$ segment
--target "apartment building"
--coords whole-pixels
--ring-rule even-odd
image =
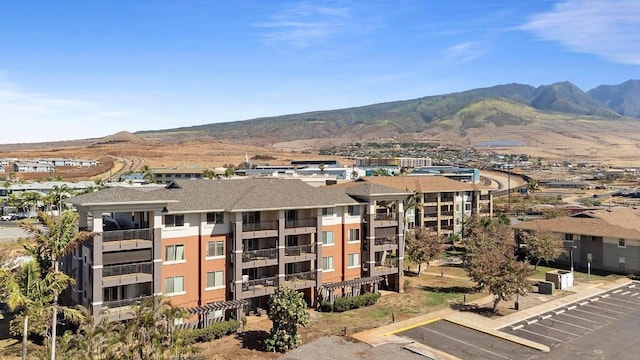
[[[548,231],[557,235],[563,241],[564,251],[555,261],[559,263],[570,265],[571,260],[576,268],[586,269],[589,267],[593,270],[618,273],[640,273],[640,210],[636,207],[620,207],[607,209],[587,210],[576,214],[550,219],[538,219],[511,225],[516,233],[516,241],[522,246],[522,239],[519,233],[523,231],[527,232]]]
[[[363,180],[365,181],[400,190],[407,190],[417,195],[419,206],[413,209],[408,209],[406,213],[408,227],[420,226],[431,229],[445,235],[459,234],[462,230],[464,219],[472,216],[489,217],[493,215],[492,188],[485,186],[450,179],[446,177],[434,176],[408,176],[388,177],[382,176],[380,177],[368,177]]]
[[[76,284],[68,295],[68,302],[87,306],[96,318],[126,319],[132,316],[131,306],[145,297],[163,294],[175,304],[190,309],[193,324],[200,326],[234,315],[266,308],[269,295],[281,284],[301,291],[310,306],[340,296],[355,295],[366,289],[377,291],[379,286],[399,291],[404,257],[403,202],[412,192],[373,183],[352,183],[347,186],[314,187],[294,179],[173,180],[164,187],[125,187],[109,188],[68,199],[79,212],[81,229],[97,232],[93,239],[83,244],[63,261],[62,268],[76,278]]]

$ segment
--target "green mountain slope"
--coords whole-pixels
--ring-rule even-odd
[[[138,132],[142,137],[147,138],[211,136],[215,138],[258,143],[271,143],[297,140],[348,137],[354,139],[364,139],[417,134],[433,128],[456,129],[462,133],[474,128],[511,125],[526,126],[545,113],[558,115],[585,116],[607,119],[620,118],[619,114],[569,82],[564,82],[535,88],[529,85],[509,84],[471,90],[463,92],[419,98],[411,100],[397,101],[344,109],[312,112],[224,123],[219,123],[165,130]]]
[[[640,117],[640,80],[630,80],[618,85],[601,85],[587,92],[588,95],[606,105],[613,110],[622,115],[636,118]]]

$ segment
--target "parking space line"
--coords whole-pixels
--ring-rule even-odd
[[[633,293],[633,294],[629,296],[634,297],[638,295],[640,293]]]
[[[523,328],[519,330],[522,331],[530,333],[535,335],[538,336],[550,339],[554,341],[560,342],[562,343],[566,343],[566,341],[565,341],[548,336],[544,335],[531,331],[528,330]]]
[[[640,305],[637,301],[629,301],[624,299],[614,298],[612,297],[608,299],[610,300],[617,301],[633,305]],[[602,302],[605,303],[609,303],[607,302]]]
[[[589,304],[588,304],[584,306],[594,308],[605,311],[606,312],[610,312],[621,315],[625,315],[629,313],[630,312],[624,312],[613,310],[609,308],[605,307],[601,307]],[[604,303],[606,302],[602,302],[599,304],[608,305],[610,304]],[[614,306],[612,303],[611,306]],[[619,307],[621,306],[619,305],[618,305]]]
[[[517,327],[512,327],[512,329],[513,331],[518,330],[524,327],[524,325],[520,324],[522,325],[515,326]]]
[[[609,306],[613,306],[618,307],[625,309],[629,309],[629,307],[628,305],[624,305],[616,304],[615,303],[602,301],[600,304],[605,304]],[[617,300],[612,298],[611,300]],[[633,305],[633,302],[629,302],[627,303],[632,303]]]
[[[566,316],[574,318],[585,321],[593,323],[599,324],[600,322],[584,318],[583,318],[576,316],[565,313],[564,316]]]
[[[598,314],[593,312],[585,311],[579,309],[575,309],[575,311],[586,313],[601,317],[613,320],[620,320],[617,318],[611,317],[604,315]]]
[[[628,288],[635,288],[635,284],[630,284],[632,285],[628,286]]]
[[[573,333],[566,331],[554,328],[555,327],[551,327],[538,323],[532,325],[535,325],[549,329],[559,332],[560,332],[573,336],[579,337],[581,335]]]
[[[623,296],[629,294],[631,291],[626,291],[620,294],[621,295]]]
[[[423,329],[433,333],[444,337],[449,339],[472,347],[496,356],[505,359],[511,359],[502,355],[483,348],[479,347],[475,345],[461,340],[444,334],[428,328],[426,327],[421,328]]]
[[[586,330],[590,330],[589,331],[593,330],[593,329],[568,322],[563,321],[556,318],[554,318],[553,321],[564,324],[572,326]]]

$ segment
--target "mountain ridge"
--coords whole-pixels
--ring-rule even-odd
[[[481,117],[483,112],[475,109],[464,116],[459,116],[467,107],[477,108],[486,99],[500,100],[515,103],[543,113],[582,117],[607,121],[619,119],[640,117],[640,86],[634,86],[638,80],[630,80],[620,85],[604,85],[585,92],[569,81],[535,87],[525,84],[511,83],[447,94],[429,96],[407,100],[401,100],[333,110],[323,110],[229,122],[208,124],[170,129],[137,132],[141,137],[192,136],[208,135],[214,138],[238,141],[252,141],[262,144],[297,140],[331,138],[350,134],[350,138],[361,139],[380,137],[387,135],[397,136],[422,133],[434,127],[452,127],[454,118],[463,122],[455,125],[464,131],[470,126],[474,127],[487,126],[485,122],[526,126],[534,121],[526,118],[531,111],[521,107],[510,107],[510,114],[500,113],[489,119]],[[468,118],[474,113],[475,119]]]

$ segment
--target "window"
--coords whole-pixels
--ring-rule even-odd
[[[569,242],[573,242],[574,241],[574,237],[573,234],[565,234],[564,236],[564,240]]]
[[[328,257],[323,257],[323,271],[333,271],[334,269],[333,255]]]
[[[216,271],[212,272],[207,272],[207,280],[206,287],[207,289],[214,288],[222,288],[225,286],[224,279],[224,271]]]
[[[359,242],[360,240],[360,229],[349,229],[348,240],[348,242]]]
[[[184,245],[169,245],[165,247],[165,262],[179,261],[183,261],[185,260],[184,255]]]
[[[184,215],[182,214],[177,214],[175,215],[165,215],[164,217],[164,221],[165,227],[180,227],[184,226]]]
[[[626,265],[626,261],[625,257],[619,257],[618,260],[619,265],[619,269],[624,270]]]
[[[333,231],[323,231],[322,234],[322,241],[323,245],[333,245],[334,243],[333,235]]]
[[[222,224],[224,221],[224,213],[222,212],[210,212],[208,213],[207,214],[207,224]]]
[[[209,241],[207,244],[207,257],[217,257],[224,256],[224,241]]]
[[[322,216],[325,217],[330,217],[334,216],[334,208],[323,208],[322,211]]]
[[[352,254],[348,254],[348,267],[350,268],[359,267],[360,265],[360,255],[359,253],[356,253]]]
[[[175,277],[169,277],[165,279],[165,294],[174,294],[183,293],[184,291],[184,277],[182,276],[177,276]]]
[[[473,204],[469,203],[465,203],[465,211],[471,211],[471,205]]]
[[[360,207],[358,206],[348,206],[348,214],[352,216],[359,216],[360,214]]]
[[[625,239],[619,239],[618,242],[618,247],[622,248],[626,248],[626,244]]]

